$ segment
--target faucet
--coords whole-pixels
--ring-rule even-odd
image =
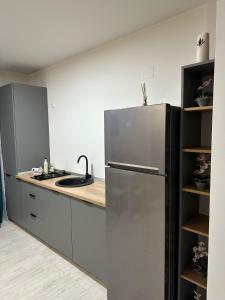
[[[86,179],[91,178],[91,176],[88,172],[88,160],[87,156],[83,155],[79,156],[79,157],[77,161],[77,163],[79,163],[81,158],[84,158],[86,162],[86,172],[85,177]]]

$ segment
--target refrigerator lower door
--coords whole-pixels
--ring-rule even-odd
[[[106,168],[106,203],[107,219],[108,255],[107,259],[108,263],[108,280],[107,284],[108,292],[108,300],[164,300],[165,299],[165,212],[165,177],[112,168]]]

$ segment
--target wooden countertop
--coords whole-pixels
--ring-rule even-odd
[[[66,187],[60,187],[55,185],[56,181],[61,180],[59,179],[65,178],[74,177],[73,175],[52,179],[40,181],[31,178],[34,174],[29,172],[27,173],[21,173],[16,176],[17,179],[33,184],[37,186],[61,193],[72,198],[76,198],[96,205],[101,207],[105,207],[105,184],[104,182],[99,180],[95,180],[93,184],[87,186],[70,188],[72,187],[64,188]]]

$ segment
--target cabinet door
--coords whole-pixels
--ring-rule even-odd
[[[70,199],[62,195],[49,190],[42,189],[26,183],[24,194],[25,199],[28,222],[28,229],[34,234],[67,257],[72,259],[72,252],[71,229],[71,214]]]
[[[20,181],[19,181],[13,176],[7,174],[6,176],[5,174],[5,179],[6,199],[6,205],[8,217],[13,221],[24,227],[25,225],[25,218],[24,203],[22,193],[22,189]]]
[[[0,88],[0,126],[1,140],[3,156],[4,168],[5,173],[12,175],[16,175],[16,158],[15,134],[14,111],[13,96],[12,85],[8,85]]]
[[[45,228],[45,236],[44,238],[47,243],[56,249],[70,259],[72,259],[72,251],[71,228],[71,212],[70,199],[58,193],[51,191],[46,190],[42,190],[42,200],[43,198],[42,207],[42,215],[44,220]]]
[[[17,172],[20,172],[29,170],[33,167],[38,167],[43,164],[43,161],[46,156],[49,160],[49,134],[48,117],[47,94],[47,88],[29,86],[18,84],[13,84],[14,100],[15,109],[16,139],[17,151],[16,149],[17,163]]]
[[[71,199],[72,213],[72,231],[73,253],[73,259],[75,263],[76,263],[91,273],[104,283],[106,283],[106,230],[105,209],[103,209],[91,204],[77,200]]]

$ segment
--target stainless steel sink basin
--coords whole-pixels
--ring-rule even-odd
[[[55,183],[57,185],[55,186],[66,187],[79,187],[89,185],[93,183],[94,181],[93,177],[91,176],[89,177],[74,177],[63,179],[60,180]]]

